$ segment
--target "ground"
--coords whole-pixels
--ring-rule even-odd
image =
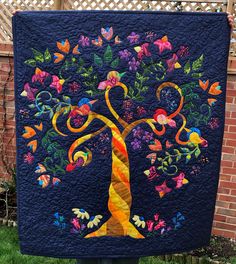
[[[3,264],[34,264],[38,263],[43,264],[74,264],[77,262],[74,260],[68,260],[51,258],[22,255],[19,250],[18,240],[17,229],[15,228],[4,227],[0,227],[0,263]],[[150,257],[146,258],[142,258],[140,262],[140,264],[162,264],[166,263],[162,261],[155,257]]]

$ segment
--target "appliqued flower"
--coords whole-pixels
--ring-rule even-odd
[[[132,108],[133,103],[131,99],[128,99],[123,101],[123,105],[122,108],[126,110],[130,110],[131,106]]]
[[[133,112],[125,111],[124,116],[123,117],[126,122],[130,122],[133,118]]]
[[[126,48],[125,50],[119,51],[120,60],[121,59],[127,61],[128,61],[132,54],[131,55],[131,51],[130,53]]]
[[[153,133],[146,131],[145,130],[144,135],[142,138],[145,142],[146,140],[146,143],[148,143],[153,140],[154,140],[154,138]]]
[[[165,125],[167,124],[172,127],[176,127],[176,122],[172,119],[168,118],[167,113],[164,109],[157,109],[155,112],[153,117],[155,121],[159,123],[161,125]]]
[[[23,91],[20,95],[24,97],[28,97],[26,98],[30,101],[34,101],[35,99],[35,94],[37,93],[38,89],[33,88],[28,84],[30,83],[26,83],[24,86],[24,90]]]
[[[69,87],[70,92],[76,93],[74,92],[77,92],[81,87],[79,83],[78,85],[78,83],[74,81],[75,82],[73,82],[68,85]]]
[[[144,56],[149,57],[151,56],[151,54],[149,50],[148,51],[149,43],[145,43],[140,46],[134,47],[134,49],[137,53],[137,56],[139,60],[142,60]]]
[[[145,222],[147,223],[146,224],[149,232],[152,232],[153,230],[154,225],[154,221],[150,220],[149,220]]]
[[[101,33],[104,38],[109,41],[110,40],[112,39],[113,35],[113,28],[111,27],[107,27],[105,28],[101,28]]]
[[[138,67],[140,66],[140,62],[138,61],[133,57],[132,58],[128,63],[130,72],[131,71],[137,71]]]
[[[100,222],[102,218],[102,215],[97,215],[95,216],[91,216],[87,225],[88,228],[93,228],[94,226],[98,226],[98,225]]]
[[[89,212],[87,212],[83,209],[73,208],[72,210],[77,217],[77,218],[82,219],[89,219],[90,217],[88,213]]]
[[[168,50],[172,50],[172,46],[170,42],[168,41],[168,37],[166,36],[162,37],[161,39],[157,39],[154,43],[154,45],[156,45],[157,46],[159,50],[159,54],[161,54],[163,51]]]
[[[82,227],[81,226],[79,222],[78,218],[73,218],[72,220],[71,218],[71,223],[72,223],[74,228],[78,230]]]
[[[75,118],[73,118],[73,122],[76,127],[81,127],[82,126],[84,122],[84,118],[82,116],[78,115],[77,114]]]
[[[142,139],[144,132],[144,131],[139,125],[138,127],[133,129],[132,131],[133,133],[133,137],[140,139]]]
[[[50,85],[51,88],[55,88],[59,94],[62,90],[62,85],[64,84],[65,80],[63,79],[59,79],[59,77],[55,75],[53,75],[52,78],[52,83]]]
[[[35,73],[32,77],[32,82],[41,82],[39,83],[43,84],[46,78],[50,76],[51,75],[47,72],[40,70],[42,69],[36,68],[35,71]]]
[[[30,164],[32,164],[34,160],[34,157],[31,152],[26,153],[28,154],[24,154],[23,158],[24,156],[24,162]]]
[[[133,149],[136,150],[141,149],[142,145],[141,141],[136,138],[131,142],[131,144]]]
[[[126,38],[129,40],[130,44],[137,44],[139,41],[140,35],[139,35],[134,32],[133,32]]]
[[[146,224],[144,218],[144,217],[136,215],[134,215],[132,219],[133,219],[134,222],[137,227],[145,228]]]
[[[89,38],[83,35],[81,35],[78,42],[82,47],[85,47],[90,45],[90,41]]]
[[[160,220],[156,226],[155,224],[154,230],[157,230],[161,228],[166,226],[166,224],[164,220]]]
[[[137,114],[140,116],[146,115],[147,112],[144,107],[140,106],[138,106],[137,109]]]
[[[64,60],[66,54],[69,54],[70,50],[70,44],[68,39],[64,40],[60,42],[57,42],[57,46],[61,53],[56,52],[55,54],[54,52],[54,63],[58,63],[62,61],[63,60]],[[76,45],[72,50],[72,54],[80,54],[79,47],[79,45]]]
[[[120,80],[123,75],[123,73],[120,74],[119,72],[115,71],[110,71],[107,76],[107,80],[105,81],[100,82],[98,86],[98,89],[101,90],[105,90],[107,88],[111,88],[117,85],[118,85],[118,84]]]

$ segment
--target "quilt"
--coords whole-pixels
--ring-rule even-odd
[[[17,189],[19,233],[21,252],[26,254],[68,258],[109,257],[136,257],[188,251],[209,244],[218,184],[224,123],[225,97],[230,30],[226,13],[206,13],[134,11],[24,11],[15,14],[13,20],[17,151]]]

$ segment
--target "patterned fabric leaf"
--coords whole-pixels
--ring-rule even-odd
[[[110,46],[111,45],[108,45],[105,51],[104,56],[104,61],[107,63],[111,62],[113,54],[112,55],[112,50]]]
[[[102,67],[103,63],[102,58],[100,57],[96,54],[94,54],[94,62],[98,67]]]
[[[44,57],[42,53],[37,50],[33,48],[30,50],[32,50],[34,57],[35,60],[42,63],[44,62]]]

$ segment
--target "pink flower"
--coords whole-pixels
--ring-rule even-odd
[[[32,164],[34,160],[34,156],[29,152],[26,154],[24,154],[24,162],[30,164]]]
[[[41,83],[42,85],[43,83],[48,76],[50,76],[50,74],[44,71],[39,70],[41,69],[36,68],[35,73],[32,77],[32,82],[37,82],[37,81]]]
[[[162,37],[161,39],[157,39],[154,43],[154,45],[156,45],[159,49],[159,54],[160,54],[165,50],[172,50],[172,46],[170,42],[168,41],[168,37],[166,36]]]
[[[74,229],[75,227],[78,231],[81,227],[79,221],[77,218],[73,218],[71,221],[72,225],[73,223]]]
[[[62,90],[62,86],[65,81],[66,80],[60,79],[59,78],[59,77],[55,75],[53,75],[52,78],[52,82],[50,86],[51,88],[55,88],[59,94]]]
[[[160,220],[156,226],[155,225],[154,230],[157,230],[161,228],[161,227],[165,227],[166,225],[166,224],[164,220]]]
[[[116,86],[119,82],[122,75],[123,74],[120,74],[116,71],[110,71],[107,76],[107,80],[103,81],[99,83],[98,88],[100,90],[105,90],[106,88],[110,88]]]
[[[154,216],[154,220],[157,221],[158,221],[159,217],[159,214],[157,212]]]
[[[148,231],[151,232],[153,231],[154,222],[155,221],[150,220],[146,221],[146,222],[148,229]]]

